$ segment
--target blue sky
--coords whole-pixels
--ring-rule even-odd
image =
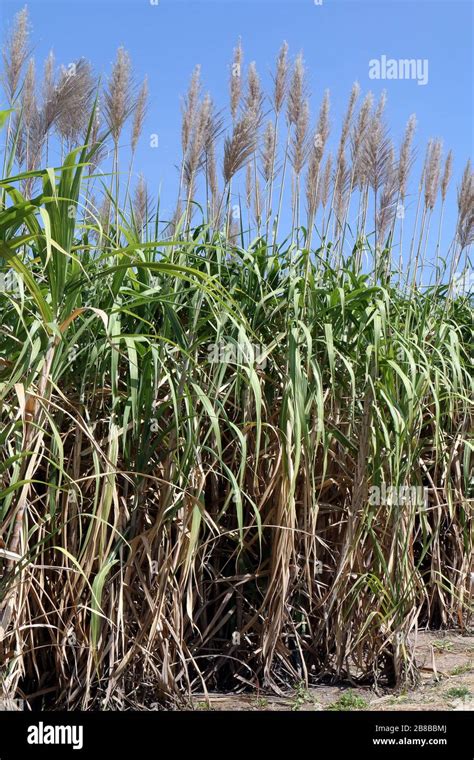
[[[144,171],[152,187],[162,182],[165,206],[170,187],[176,188],[179,156],[180,95],[184,95],[194,64],[201,63],[204,87],[211,92],[218,108],[227,107],[229,66],[235,41],[241,36],[246,64],[255,59],[264,84],[268,85],[276,54],[283,40],[287,40],[292,55],[303,49],[312,95],[312,114],[315,119],[324,88],[331,90],[332,141],[336,142],[352,82],[357,79],[364,93],[370,88],[376,96],[385,88],[388,94],[387,117],[395,144],[399,144],[408,115],[417,113],[418,123],[416,142],[420,162],[429,137],[443,137],[445,147],[454,149],[454,184],[458,181],[466,161],[473,153],[473,3],[469,0],[376,0],[324,0],[320,6],[309,0],[160,0],[156,6],[148,0],[31,0],[28,4],[34,32],[35,55],[39,65],[52,47],[58,62],[66,64],[82,56],[90,59],[99,73],[108,74],[118,45],[122,44],[130,51],[137,79],[149,74],[150,104],[142,142],[134,169]],[[382,57],[428,59],[430,80],[424,87],[415,81],[369,80],[369,60]],[[2,32],[25,2],[1,0],[0,23]],[[150,133],[159,134],[159,149],[150,149],[147,138]],[[450,206],[445,217],[448,225],[455,211]]]

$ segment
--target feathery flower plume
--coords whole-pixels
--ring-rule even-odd
[[[320,196],[319,189],[320,160],[318,158],[316,150],[313,149],[311,152],[308,165],[308,169],[306,177],[306,195],[308,218],[308,227],[312,223],[317,211],[318,201]]]
[[[451,178],[452,174],[453,154],[452,150],[450,150],[446,158],[444,170],[441,182],[441,191],[442,201],[444,204],[446,197],[448,188]]]
[[[314,145],[319,160],[321,160],[323,155],[325,146],[328,138],[330,129],[329,124],[330,99],[329,94],[329,90],[326,90],[324,94],[322,103],[320,109]]]
[[[439,184],[441,169],[442,140],[435,140],[430,143],[430,147],[427,159],[425,178],[425,207],[432,210],[435,204],[439,188]]]
[[[215,147],[215,143],[217,139],[223,131],[223,120],[221,114],[215,112],[214,103],[208,94],[207,97],[209,101],[207,108],[207,120],[204,126],[204,147],[207,152],[211,147]]]
[[[262,109],[264,97],[261,88],[259,75],[258,75],[255,62],[251,62],[248,67],[247,82],[247,94],[245,100],[245,106],[246,110],[253,111],[257,122],[260,123],[262,116]]]
[[[377,119],[382,119],[383,115],[384,115],[387,99],[387,94],[385,90],[380,95],[375,115],[376,120]]]
[[[101,116],[98,98],[95,104],[95,112],[89,136],[87,135],[88,127],[88,123],[85,125],[82,136],[82,141],[85,145],[87,138],[89,147],[91,148],[95,145],[95,150],[92,157],[89,160],[88,174],[92,175],[107,153],[107,147],[100,132],[101,124]]]
[[[460,187],[458,191],[458,208],[457,239],[462,250],[474,242],[474,173],[471,168],[471,163],[469,159],[464,171]]]
[[[181,138],[183,157],[188,149],[190,137],[194,127],[201,89],[200,76],[200,65],[197,65],[193,72],[187,94],[182,107],[182,121]]]
[[[243,52],[240,38],[238,44],[234,50],[234,56],[231,68],[230,89],[230,103],[232,119],[235,121],[242,91],[242,68]]]
[[[287,93],[288,83],[288,73],[289,69],[288,60],[288,45],[285,41],[280,49],[276,66],[276,72],[274,78],[274,84],[273,105],[277,115],[280,113]]]
[[[302,53],[299,53],[294,64],[290,87],[289,88],[287,104],[287,117],[289,125],[297,124],[302,109],[307,95],[307,90],[305,70]]]
[[[319,197],[319,179],[321,162],[324,152],[325,147],[329,134],[329,111],[330,107],[329,96],[329,91],[326,90],[321,104],[317,127],[313,139],[309,157],[308,170],[306,178],[306,194],[308,217],[308,222],[310,226],[314,219],[317,209]]]
[[[108,85],[104,92],[104,106],[105,118],[115,143],[117,144],[126,121],[132,110],[133,106],[132,90],[133,86],[130,57],[127,51],[123,47],[119,47],[117,51],[116,60],[113,66],[112,73],[109,80]]]
[[[444,207],[448,188],[452,173],[453,154],[451,149],[446,158],[443,174],[441,181],[441,192],[442,202],[438,232],[438,238],[436,250],[436,258],[438,261],[441,242],[441,234],[443,221]]]
[[[16,146],[16,156],[19,164],[22,165],[25,161],[28,166],[28,152],[30,135],[38,118],[38,109],[36,97],[36,87],[35,64],[34,59],[30,59],[26,73],[24,83],[22,94],[22,106],[21,113],[15,113],[14,130],[15,135],[21,118],[21,123]]]
[[[213,220],[217,212],[219,191],[217,174],[217,170],[215,150],[215,141],[213,139],[207,141],[206,154],[206,174],[210,192],[211,193],[210,208],[210,215]]]
[[[412,143],[417,124],[416,117],[413,113],[409,119],[406,126],[404,138],[400,149],[400,153],[398,169],[398,178],[400,190],[399,190],[402,201],[406,195],[408,179],[409,173],[413,162],[412,149]]]
[[[376,194],[386,179],[387,171],[390,167],[391,153],[391,144],[383,118],[386,99],[385,93],[382,93],[375,113],[372,117],[368,129],[363,152],[361,159],[361,171]]]
[[[233,176],[247,163],[256,149],[258,124],[256,120],[256,115],[254,111],[247,109],[244,113],[235,123],[233,131],[231,136],[226,136],[224,143],[223,175],[225,183],[228,184]]]
[[[76,143],[81,134],[87,126],[89,120],[95,81],[90,63],[82,58],[66,70],[63,66],[56,94],[56,101],[59,105],[56,122],[59,135],[64,139],[69,147]]]
[[[397,195],[399,191],[399,174],[397,164],[395,158],[395,151],[393,145],[391,145],[387,165],[385,181],[381,192],[379,208],[377,218],[377,233],[379,240],[384,241],[385,235],[395,216]]]
[[[61,120],[61,134],[73,140],[87,121],[92,83],[91,66],[82,59],[68,71],[77,73],[69,73],[63,68],[59,82],[55,85],[54,62],[54,57],[51,52],[45,62],[42,92],[42,104],[31,124],[29,132],[28,162],[30,171],[37,167],[49,134],[54,126],[59,126]],[[79,84],[76,91],[75,76],[78,76]],[[77,122],[80,130],[75,130]]]
[[[345,211],[349,201],[350,185],[350,181],[351,173],[347,165],[345,154],[346,145],[349,134],[354,112],[356,102],[360,92],[360,86],[356,81],[352,86],[347,109],[344,118],[338,150],[336,162],[336,173],[334,186],[336,217],[339,221],[339,224],[343,222]]]
[[[308,153],[309,104],[307,99],[299,109],[296,123],[294,133],[292,137],[290,148],[290,160],[296,175],[299,175],[305,163]]]
[[[29,56],[28,42],[29,38],[29,20],[27,7],[26,6],[16,14],[13,28],[2,49],[2,54],[5,73],[6,89],[11,104],[16,96],[22,69]]]
[[[349,200],[350,190],[351,170],[347,164],[347,160],[344,151],[339,156],[336,173],[334,180],[334,207],[336,214],[336,218],[339,224],[343,224],[347,209]]]
[[[202,163],[205,164],[205,169],[208,185],[211,195],[211,207],[212,215],[214,218],[218,205],[218,198],[219,190],[218,185],[216,155],[216,140],[222,131],[223,123],[222,117],[214,112],[214,105],[211,99],[209,99],[209,106],[207,112],[207,121],[204,127],[204,143]]]
[[[142,173],[140,173],[135,190],[133,204],[133,208],[137,229],[141,231],[146,222],[148,217],[149,201],[149,197],[147,185],[144,177]]]
[[[330,152],[327,157],[320,185],[321,190],[320,193],[320,201],[324,209],[327,206],[330,194],[331,181],[332,175],[332,166],[333,158]]]
[[[356,102],[360,92],[359,83],[355,82],[352,86],[347,109],[344,117],[338,149],[334,182],[333,198],[336,215],[336,220],[341,226],[344,222],[344,219],[349,202],[351,189],[351,179],[352,173],[348,166],[345,153],[347,140],[349,135]]]
[[[263,141],[262,161],[263,167],[263,175],[267,184],[272,180],[273,168],[276,134],[274,125],[270,120],[267,124],[264,134]]]
[[[428,142],[425,157],[421,174],[418,187],[419,187],[419,192],[421,193],[425,182],[425,178],[427,173],[427,168],[429,160],[430,155],[432,150],[433,140],[431,137]]]
[[[341,156],[345,149],[353,117],[355,105],[360,93],[360,87],[357,81],[355,82],[352,87],[347,109],[344,118],[338,152],[338,163]]]
[[[364,154],[365,146],[371,119],[371,115],[373,104],[373,95],[370,91],[365,97],[361,106],[356,124],[354,126],[351,133],[351,154],[353,169],[353,181],[354,187],[359,187],[360,191],[365,186],[366,178],[363,170],[364,164],[362,158]]]
[[[188,148],[184,162],[184,179],[188,189],[188,199],[190,200],[194,193],[194,187],[197,173],[204,164],[206,143],[209,138],[209,124],[212,117],[213,103],[208,93],[200,105],[194,120],[194,126],[188,142]]]
[[[108,235],[110,227],[111,207],[111,202],[110,197],[108,193],[104,194],[102,203],[99,210],[99,218],[100,224],[102,228],[103,234]]]
[[[36,104],[37,104],[36,97],[36,67],[34,58],[30,58],[24,80],[22,94],[22,102],[23,116],[26,124],[28,124],[28,119]]]
[[[148,82],[147,77],[145,77],[137,97],[134,114],[132,129],[132,138],[131,145],[133,154],[135,152],[140,136],[141,135],[146,114],[148,97]]]
[[[252,202],[253,182],[252,164],[248,163],[246,167],[245,188],[245,192],[247,206],[250,210]]]
[[[43,103],[52,100],[55,86],[55,75],[54,71],[55,63],[54,52],[51,49],[44,63],[44,70],[42,92]]]

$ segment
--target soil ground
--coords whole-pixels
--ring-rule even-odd
[[[450,631],[418,632],[415,650],[416,661],[420,670],[421,684],[415,688],[403,691],[390,690],[376,691],[370,687],[321,685],[307,690],[300,686],[281,698],[262,693],[258,695],[237,694],[210,694],[207,701],[204,695],[195,697],[193,701],[194,710],[283,711],[290,710],[313,711],[327,710],[412,711],[432,711],[474,710],[474,634],[464,635]]]

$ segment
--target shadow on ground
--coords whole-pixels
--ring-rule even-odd
[[[403,691],[387,690],[383,694],[368,687],[331,686],[323,685],[306,690],[301,684],[282,698],[262,693],[257,695],[235,694],[210,694],[208,699],[203,695],[193,697],[193,708],[198,710],[273,711],[365,710],[372,711],[431,711],[474,710],[474,635],[462,635],[448,631],[418,632],[415,650],[416,661],[420,670],[421,682],[415,689]]]

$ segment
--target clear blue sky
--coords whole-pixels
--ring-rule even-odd
[[[144,170],[151,187],[163,182],[163,188],[176,187],[180,132],[180,95],[184,95],[194,64],[201,63],[204,87],[210,91],[218,107],[227,107],[229,68],[233,48],[240,35],[243,44],[246,64],[255,59],[264,84],[270,84],[270,75],[279,46],[286,39],[293,55],[302,49],[308,69],[312,96],[312,113],[314,119],[325,87],[330,89],[333,139],[338,140],[341,118],[353,80],[358,80],[364,93],[370,88],[376,95],[386,88],[388,96],[387,115],[393,138],[398,146],[408,116],[415,111],[419,123],[416,139],[420,161],[429,137],[443,137],[446,149],[454,149],[454,184],[458,181],[467,158],[473,155],[473,5],[471,0],[324,0],[321,6],[310,0],[162,0],[156,6],[145,0],[29,0],[28,5],[34,32],[35,54],[39,65],[52,47],[59,63],[68,63],[82,56],[91,60],[97,71],[108,74],[117,46],[123,44],[131,54],[137,79],[148,73],[151,99],[144,135],[159,133],[160,148],[150,149],[145,138],[137,155],[136,170]],[[415,81],[369,80],[369,61],[379,57],[429,59],[429,83],[424,87]],[[25,2],[1,0],[0,21],[2,32]],[[447,223],[452,217],[452,210],[447,208]],[[164,190],[164,205],[171,201]]]

